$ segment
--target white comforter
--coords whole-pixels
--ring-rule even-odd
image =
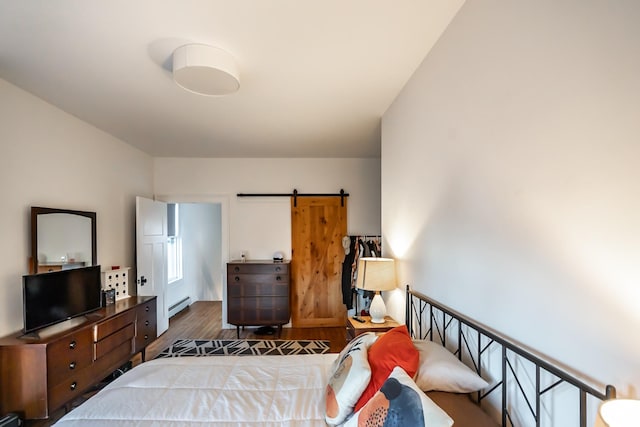
[[[202,426],[206,425],[225,426],[325,426],[324,416],[325,410],[324,395],[330,368],[337,355],[333,354],[318,355],[194,357],[186,357],[154,360],[136,367],[107,386],[96,395],[61,419],[55,426],[62,427],[85,426],[89,427],[108,426]]]

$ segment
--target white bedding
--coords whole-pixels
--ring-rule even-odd
[[[331,366],[337,354],[317,355],[194,357],[158,359],[140,365],[114,381],[89,400],[63,417],[55,425],[59,427],[85,426],[89,427],[146,426],[201,426],[205,425],[226,426],[325,426],[325,390]]]

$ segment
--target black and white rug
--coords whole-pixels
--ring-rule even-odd
[[[215,356],[238,355],[285,355],[308,354],[321,354],[329,352],[330,346],[330,341],[312,340],[209,340],[184,339],[175,341],[169,348],[162,351],[156,358],[180,357],[189,356]]]

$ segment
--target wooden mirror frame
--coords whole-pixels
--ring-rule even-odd
[[[40,207],[31,207],[31,258],[29,268],[29,273],[34,274],[38,272],[38,219],[39,215],[54,214],[67,214],[76,215],[89,218],[91,222],[91,265],[97,265],[96,218],[96,213],[94,212],[52,208]]]

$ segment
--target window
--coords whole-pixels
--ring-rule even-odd
[[[168,237],[167,248],[167,260],[168,282],[169,283],[182,279],[183,275],[182,266],[182,240],[179,233],[179,206],[176,204],[168,204],[167,207]]]

